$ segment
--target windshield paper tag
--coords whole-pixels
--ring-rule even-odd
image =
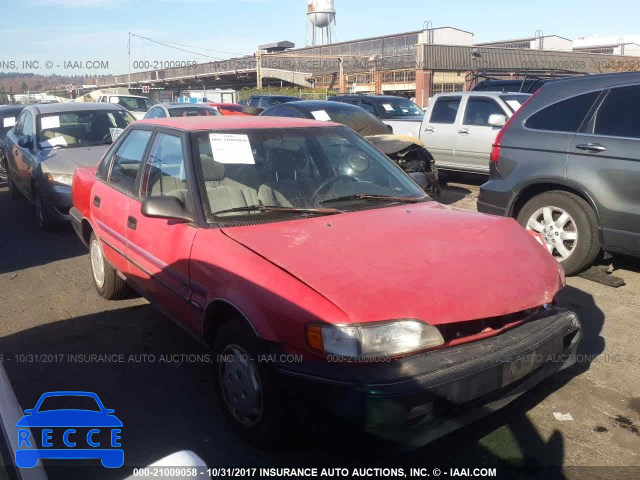
[[[60,136],[58,136],[41,143],[41,147],[44,148],[60,146],[64,146],[63,147],[67,146],[67,143],[64,137]]]
[[[45,117],[41,117],[41,128],[42,130],[59,128],[60,126],[60,117],[58,116],[43,116]]]
[[[124,130],[125,129],[119,128],[109,128],[110,133],[112,141],[112,142],[116,142],[118,138],[119,138]]]
[[[383,108],[388,112],[390,112],[394,110],[391,104],[383,104]]]
[[[242,164],[255,165],[255,161],[248,136],[243,134],[210,134],[209,136],[213,157],[216,162],[227,164]]]
[[[331,121],[331,119],[327,112],[325,110],[321,110],[319,111],[312,111],[311,113],[316,120],[323,121]]]
[[[7,117],[3,119],[3,127],[11,127],[15,126],[16,120],[16,118],[14,117]]]

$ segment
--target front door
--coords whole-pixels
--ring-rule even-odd
[[[493,98],[481,96],[467,96],[462,123],[456,132],[455,149],[455,163],[461,169],[485,173],[489,173],[489,158],[492,146],[501,127],[493,127],[489,125],[489,117],[494,114],[502,115],[508,118],[508,114],[503,109]]]
[[[130,279],[138,283],[145,293],[168,313],[196,331],[200,328],[199,321],[201,313],[190,304],[192,294],[189,265],[191,248],[197,231],[196,226],[188,223],[172,220],[144,217],[141,212],[143,198],[162,196],[170,196],[176,198],[189,209],[193,210],[193,202],[185,162],[188,152],[185,140],[179,133],[158,132],[154,138],[145,166],[140,192],[140,198],[135,201],[128,213],[126,232],[130,262]]]

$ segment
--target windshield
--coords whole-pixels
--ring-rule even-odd
[[[119,110],[109,111],[104,109],[97,111],[88,111],[66,112],[40,116],[40,128],[38,132],[38,141],[41,148],[67,148],[92,146],[112,143],[129,124],[136,120],[129,112]]]
[[[338,213],[350,209],[376,208],[397,203],[401,199],[425,199],[424,192],[383,154],[363,139],[344,127],[294,128],[262,129],[223,132],[201,132],[196,134],[196,141],[206,193],[205,204],[212,215],[225,218],[251,215],[253,221],[265,215],[274,214],[272,210],[255,208],[251,211],[228,211],[256,207],[278,207],[281,213],[287,209],[340,209]],[[345,202],[343,197],[358,196],[389,196],[397,199],[355,198]],[[300,216],[311,212],[294,212]],[[328,213],[320,210],[316,213]]]
[[[0,112],[0,139],[4,137],[9,130],[14,127],[18,116],[20,115],[20,111],[11,113],[9,112]]]
[[[114,99],[117,98],[117,101],[112,103],[117,103],[125,108],[130,111],[139,112],[146,112],[153,106],[150,100],[146,98],[130,97],[118,96],[120,97],[113,97]]]
[[[424,110],[419,107],[418,105],[407,99],[401,98],[385,98],[381,100],[381,104],[385,117],[403,117],[422,118],[424,115]]]
[[[206,107],[178,107],[174,108],[170,108],[169,111],[170,117],[180,117],[203,116],[219,116],[220,114],[217,109]]]
[[[507,104],[510,109],[514,112],[521,108],[524,103],[529,99],[531,95],[525,94],[506,94],[500,96],[503,101]]]
[[[37,412],[64,410],[76,410],[95,411],[100,412],[101,410],[95,399],[93,397],[85,395],[58,395],[46,397],[43,401]]]

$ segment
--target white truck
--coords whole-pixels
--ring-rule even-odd
[[[104,102],[117,104],[122,106],[125,108],[138,120],[142,119],[150,108],[154,105],[152,103],[147,97],[127,94],[101,94],[95,102]]]
[[[532,95],[520,93],[470,91],[472,92],[444,93],[435,95],[426,110],[419,132],[419,137],[434,158],[436,166],[441,170],[481,173],[489,173],[489,158],[492,146],[500,129],[507,121],[527,100]]]

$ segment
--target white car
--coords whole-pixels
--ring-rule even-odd
[[[124,95],[120,94],[110,94],[108,95],[103,95],[99,96],[97,102],[102,102],[118,104],[127,109],[134,117],[137,121],[143,119],[148,110],[154,105],[147,97],[127,94]]]

